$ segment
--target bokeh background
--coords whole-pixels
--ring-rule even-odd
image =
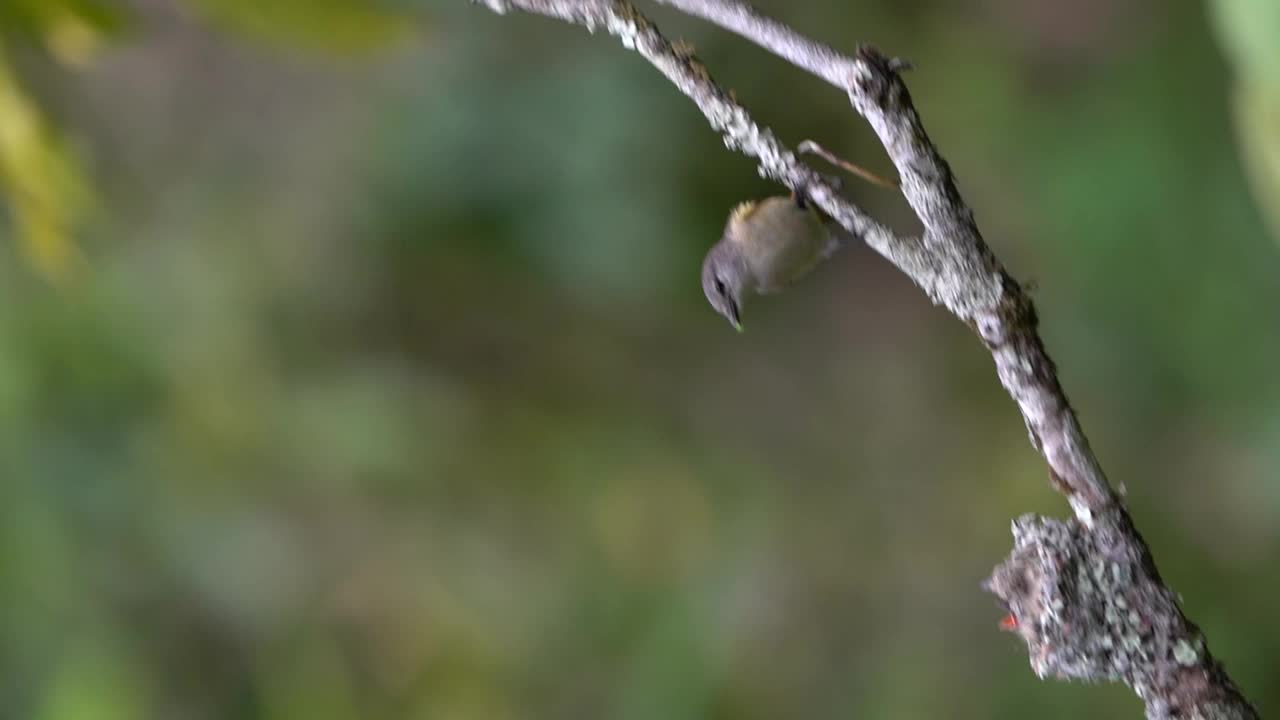
[[[980,582],[1010,548],[1009,520],[1025,512],[1066,515],[980,343],[871,251],[854,246],[789,293],[753,303],[740,336],[704,304],[698,263],[736,201],[780,192],[721,144],[691,105],[635,54],[574,27],[450,1],[257,0],[5,0],[0,38],[0,717],[51,720],[154,718],[324,719],[1138,717],[1142,707],[1125,687],[1038,682]],[[1265,713],[1280,711],[1280,246],[1268,227],[1280,207],[1280,4],[1265,0],[772,2],[758,6],[846,50],[866,40],[918,64],[908,80],[929,129],[950,160],[990,244],[1036,292],[1047,342],[1103,464],[1127,497],[1165,575],[1230,671]],[[882,150],[839,93],[741,41],[661,8],[649,8],[668,35],[691,40],[716,76],[789,144],[811,137],[874,170],[891,172]],[[850,180],[850,196],[905,232],[915,221],[897,194]]]

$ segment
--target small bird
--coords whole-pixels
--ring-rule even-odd
[[[773,197],[739,204],[731,213],[720,240],[707,252],[702,269],[702,283],[705,295],[712,307],[738,330],[742,331],[741,313],[747,295],[776,292],[802,277],[839,248],[841,242],[828,225],[830,221],[813,208],[799,195]]]

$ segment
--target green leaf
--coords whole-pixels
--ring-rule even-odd
[[[271,43],[313,50],[357,52],[378,49],[406,38],[414,27],[411,17],[386,5],[368,0],[273,0],[267,3],[260,0],[186,0],[190,5],[208,21],[229,30],[246,34]]]

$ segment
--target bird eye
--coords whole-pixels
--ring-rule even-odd
[[[724,283],[718,275],[715,280],[715,288],[718,295],[724,296],[726,293],[726,288]]]

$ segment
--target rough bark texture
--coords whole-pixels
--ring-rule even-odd
[[[1039,337],[1033,303],[985,243],[946,163],[927,134],[899,73],[908,65],[864,46],[852,57],[816,42],[734,0],[656,0],[734,32],[846,92],[854,109],[870,123],[897,169],[903,194],[924,226],[923,236],[900,236],[840,195],[828,180],[804,164],[716,83],[688,48],[673,46],[631,3],[620,0],[477,0],[499,14],[513,9],[557,18],[594,30],[602,28],[649,61],[698,106],[728,147],[757,159],[761,175],[802,193],[854,236],[867,243],[975,331],[992,354],[1000,381],[1019,407],[1034,447],[1045,457],[1052,486],[1066,496],[1076,516],[1068,521],[1026,516],[1014,522],[1015,549],[985,584],[1010,611],[1013,626],[1028,645],[1032,667],[1038,675],[1090,681],[1121,680],[1144,700],[1148,718],[1244,719],[1258,716],[1210,653],[1201,631],[1182,614],[1174,594],[1162,582],[1147,547],[1099,465],[1058,380],[1056,370]]]
[[[1180,612],[1174,594],[1162,582],[1147,549],[1125,513],[1113,512],[1095,518],[1090,528],[1075,518],[1066,522],[1028,515],[1014,521],[1015,550],[995,571],[985,586],[1004,600],[1016,621],[1016,631],[1028,644],[1032,668],[1039,676],[1092,681],[1119,680],[1129,685],[1144,700],[1148,718],[1255,718],[1256,713],[1209,654],[1202,633]]]

